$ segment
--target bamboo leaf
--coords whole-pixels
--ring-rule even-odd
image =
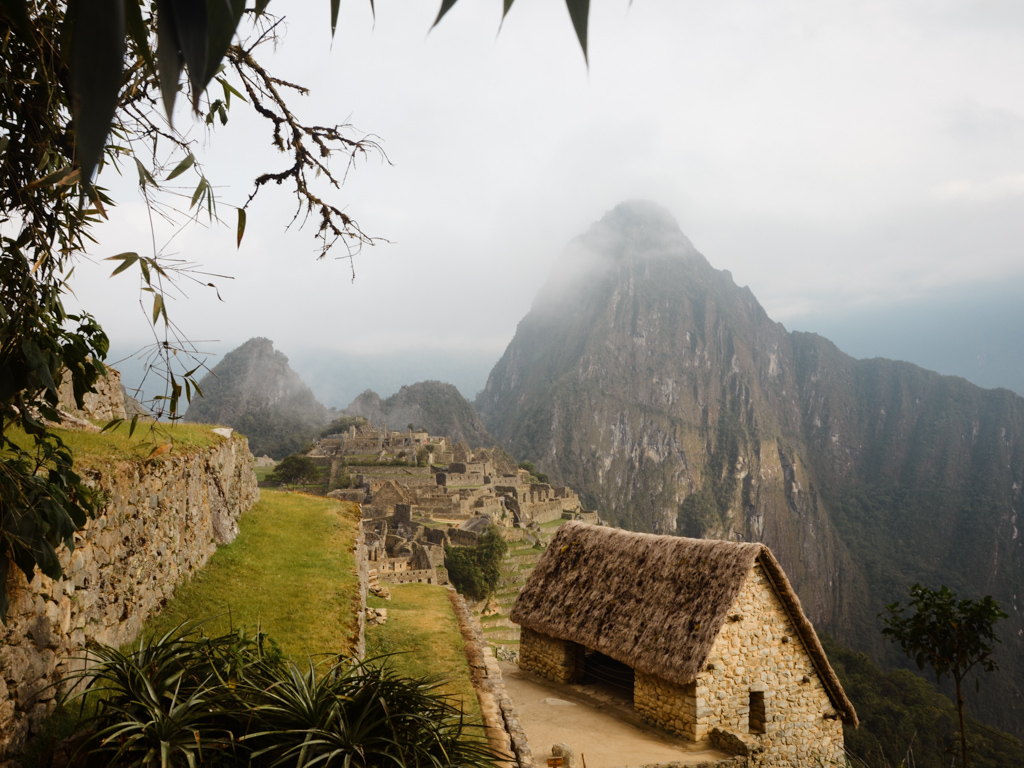
[[[155,326],[159,317],[164,310],[164,302],[162,294],[156,293],[154,296],[154,301],[152,317],[152,321]]]
[[[200,181],[191,199],[190,208],[194,207],[196,204],[202,197],[209,185],[205,177],[201,177]]]
[[[140,258],[138,254],[133,252],[126,252],[104,259],[107,260],[121,260],[122,263],[111,273],[110,278],[126,270]]]
[[[589,7],[589,0],[566,0],[566,5],[568,10],[581,47],[586,61],[588,61],[588,50],[587,50]]]
[[[154,187],[159,187],[153,176],[137,157],[134,158],[136,164],[141,187],[151,183]]]
[[[72,109],[75,126],[76,155],[86,183],[90,182],[93,174],[101,159],[117,104],[121,85],[125,51],[125,0],[78,0],[69,4],[68,13],[71,18],[71,75]]]
[[[453,7],[457,0],[443,0],[437,16],[432,26],[436,26],[447,12]]]
[[[190,168],[195,163],[195,159],[191,152],[187,157],[182,160],[172,171],[167,177],[165,181],[169,181],[179,176]]]
[[[240,247],[246,227],[246,212],[244,208],[238,208],[237,211],[238,215],[237,226],[237,243],[236,247]]]
[[[142,16],[140,0],[126,0],[125,5],[127,30],[135,46],[136,51],[141,55],[146,66],[146,70],[151,76],[156,74],[156,66],[149,43],[148,31]]]
[[[183,67],[183,62],[176,38],[173,7],[172,0],[156,0],[157,12],[157,56],[160,87],[168,120],[172,120],[174,104]]]

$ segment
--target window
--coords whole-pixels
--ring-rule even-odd
[[[748,723],[748,733],[761,734],[765,733],[766,716],[765,713],[765,695],[763,691],[750,691]]]

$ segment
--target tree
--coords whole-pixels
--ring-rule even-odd
[[[268,481],[290,484],[307,484],[316,479],[319,473],[319,469],[314,461],[308,457],[296,454],[292,454],[284,458],[267,477]]]
[[[962,683],[968,672],[977,665],[988,672],[999,668],[993,656],[995,643],[1000,642],[994,630],[995,622],[1008,616],[990,595],[976,601],[965,599],[957,601],[955,594],[943,585],[937,592],[915,583],[910,589],[912,615],[904,616],[904,609],[898,602],[888,605],[882,615],[886,625],[883,635],[900,646],[907,656],[914,659],[922,671],[926,665],[932,667],[938,682],[947,673],[954,678],[956,689],[956,703],[960,722],[962,765],[966,768],[968,761]]]
[[[481,600],[493,593],[500,583],[501,573],[501,563],[509,547],[497,526],[491,525],[475,546],[445,546],[445,564],[450,580],[457,590],[475,600]]]
[[[109,341],[91,315],[68,315],[62,304],[75,265],[97,224],[117,202],[98,184],[104,169],[134,170],[141,194],[152,212],[186,226],[201,215],[218,218],[215,189],[192,150],[194,142],[169,123],[184,73],[194,117],[211,128],[228,123],[231,107],[243,103],[267,120],[273,147],[289,156],[283,168],[258,174],[247,202],[236,210],[236,240],[240,243],[246,228],[246,207],[266,184],[292,184],[297,204],[294,219],[316,221],[322,256],[339,243],[351,255],[373,241],[345,211],[319,192],[315,183],[337,192],[344,177],[329,164],[340,157],[345,168],[380,146],[346,126],[305,125],[291,110],[284,95],[306,90],[271,75],[257,60],[263,46],[275,42],[279,21],[268,13],[269,0],[237,0],[182,2],[163,0],[0,0],[0,259],[0,619],[7,621],[7,575],[12,561],[30,579],[37,567],[53,579],[62,575],[56,546],[74,547],[73,535],[97,509],[91,491],[73,469],[73,455],[51,426],[58,421],[58,385],[64,375],[70,379],[78,406],[102,373]],[[164,295],[182,280],[213,287],[206,277],[167,257],[154,245],[152,255],[130,252],[114,255],[114,274],[136,268],[153,337],[147,362],[154,375],[164,378],[165,391],[150,408],[158,415],[177,419],[179,400],[200,392],[196,375],[203,363],[169,318]],[[565,0],[579,42],[586,55],[588,0]],[[192,179],[193,193],[183,195],[166,184],[174,179]],[[332,31],[337,23],[341,0],[329,0]],[[442,0],[435,25],[457,1]],[[14,438],[19,429],[28,434],[28,441]]]

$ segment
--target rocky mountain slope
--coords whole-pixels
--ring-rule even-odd
[[[1018,532],[1017,511],[1024,507],[1024,400],[1006,390],[986,390],[900,362],[852,359],[820,336],[789,332],[769,318],[749,289],[736,286],[729,272],[716,270],[698,253],[667,212],[647,202],[620,205],[572,244],[496,366],[476,403],[487,427],[514,455],[533,460],[556,481],[576,488],[586,503],[625,528],[760,541],[772,546],[818,627],[890,664],[901,658],[881,640],[878,613],[915,583],[945,584],[967,598],[993,594],[1012,617],[1002,624],[1001,673],[986,676],[972,700],[983,717],[1020,736],[1024,728],[1024,618],[1017,595],[1024,595],[1024,544]]]
[[[433,435],[447,435],[455,442],[464,442],[473,448],[495,445],[497,441],[489,435],[482,421],[470,402],[465,399],[453,385],[437,381],[424,381],[402,387],[399,391],[384,400],[372,390],[363,391],[344,411],[351,416],[361,416],[377,426],[387,425],[391,429],[403,430],[410,424],[424,429]]]
[[[288,358],[274,347],[269,339],[257,337],[251,339],[227,354],[200,382],[203,397],[194,397],[184,417],[188,421],[222,424],[236,429],[248,437],[251,451],[257,456],[267,454],[276,459],[301,450],[329,420],[329,412],[314,396],[312,392],[288,363]]]

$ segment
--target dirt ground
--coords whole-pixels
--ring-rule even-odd
[[[508,694],[515,706],[538,766],[545,766],[553,743],[564,742],[573,748],[579,768],[599,768],[616,768],[666,762],[698,762],[725,759],[729,756],[716,750],[698,749],[692,744],[646,725],[633,713],[631,705],[624,699],[591,686],[561,686],[547,681],[532,673],[521,671],[515,663],[499,662]]]

